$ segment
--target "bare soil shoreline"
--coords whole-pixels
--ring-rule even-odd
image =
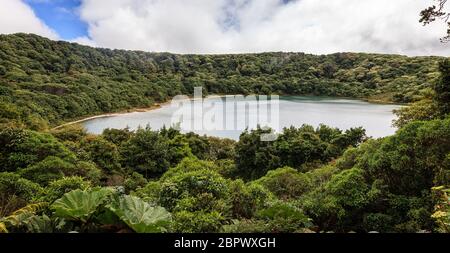
[[[145,108],[135,108],[127,109],[122,111],[111,113],[106,113],[87,117],[77,120],[68,122],[57,126],[51,129],[51,130],[55,130],[68,126],[80,123],[94,119],[102,118],[111,117],[117,116],[129,113],[138,112],[146,112],[158,109],[160,109],[162,106],[170,104],[172,102],[172,98],[167,101],[162,103],[156,103],[153,105],[149,107]],[[206,97],[210,98],[226,96],[224,95],[211,95]],[[191,96],[187,96],[190,100],[191,100],[195,99]]]
[[[62,128],[68,126],[80,123],[94,119],[102,118],[111,117],[117,116],[129,113],[138,112],[146,112],[158,109],[165,105],[169,104],[171,102],[169,101],[162,103],[156,103],[153,105],[149,107],[145,108],[134,108],[121,111],[113,113],[108,113],[91,116],[77,120],[68,122],[55,127],[50,130],[57,130]]]

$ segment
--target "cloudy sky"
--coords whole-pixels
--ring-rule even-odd
[[[450,56],[450,43],[443,44],[438,41],[445,33],[446,27],[441,23],[423,27],[419,22],[419,11],[431,4],[434,0],[2,0],[0,8],[0,33],[29,32],[55,39],[73,41],[83,44],[102,47],[151,51],[165,51],[177,53],[233,53],[275,51],[294,51],[321,54],[339,52],[369,52],[414,55],[439,55]]]

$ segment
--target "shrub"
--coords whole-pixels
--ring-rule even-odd
[[[152,181],[148,183],[143,187],[139,188],[135,191],[131,194],[139,197],[149,202],[156,203],[159,201],[159,197],[161,189],[161,183],[157,181]]]
[[[198,158],[194,157],[186,157],[188,158],[184,158],[178,165],[173,168],[171,168],[166,172],[165,172],[161,178],[161,181],[165,181],[167,179],[183,173],[202,170],[218,171],[219,169],[213,162],[200,160]]]
[[[234,218],[249,218],[253,217],[256,212],[264,207],[265,207],[266,203],[272,199],[274,199],[273,195],[266,189],[262,185],[252,183],[246,184],[241,180],[237,180],[230,182],[230,197],[231,208],[232,214]]]
[[[61,128],[59,129],[52,130],[51,133],[54,136],[58,139],[62,141],[67,141],[78,142],[88,134],[82,125],[72,124],[74,125],[69,125]]]
[[[125,191],[128,193],[135,190],[140,187],[144,187],[147,183],[147,180],[140,174],[136,172],[133,172],[131,175],[126,178],[123,184],[124,188],[125,186]]]
[[[17,174],[8,172],[2,172],[0,175],[0,218],[11,213],[11,212],[20,208],[31,202],[39,196],[43,194],[44,190],[41,186],[28,180],[21,177]]]
[[[195,212],[183,211],[173,213],[174,217],[173,231],[181,233],[197,233],[201,232],[204,233],[208,233],[219,232],[223,223],[225,219],[220,212],[215,211],[211,212],[207,212],[199,211]]]
[[[116,145],[100,137],[87,136],[89,137],[84,138],[81,145],[88,155],[90,160],[94,162],[95,164],[106,172],[111,173],[115,171],[119,171],[121,168],[120,159],[120,155],[118,149]]]
[[[312,185],[308,176],[303,173],[300,173],[296,170],[292,168],[288,167],[285,167],[270,171],[265,176],[259,179],[255,182],[264,186],[279,198],[286,200],[296,198],[300,196],[311,189]]]
[[[22,169],[18,172],[21,176],[39,184],[44,185],[48,185],[52,181],[62,179],[66,175],[72,175],[76,173],[75,165],[71,163],[65,161],[57,157],[50,156],[38,163],[29,167]]]
[[[123,165],[128,168],[139,172],[147,178],[161,176],[170,166],[170,161],[171,157],[169,151],[168,153],[169,147],[168,139],[159,135],[158,132],[155,132],[148,128],[146,129],[140,129],[126,142],[122,144],[120,151],[123,158]]]
[[[15,171],[21,168],[26,168],[42,161],[50,156],[55,157],[68,162],[74,162],[76,158],[74,154],[70,151],[52,135],[44,133],[40,133],[28,130],[14,129],[7,128],[0,130],[0,155],[0,162],[3,171]]]
[[[65,161],[57,157],[50,156],[42,161],[36,164],[20,170],[17,172],[23,177],[40,184],[44,186],[48,185],[50,182],[61,179],[66,176],[81,176],[87,178],[93,182],[97,182],[101,176],[101,172],[91,163],[85,162],[79,162],[75,164]]]
[[[172,210],[182,198],[189,197],[195,197],[205,193],[211,194],[212,197],[217,200],[224,199],[228,196],[229,192],[228,185],[225,179],[224,179],[216,172],[208,170],[200,170],[196,171],[191,171],[177,174],[162,182],[159,202],[165,207]]]
[[[82,177],[76,176],[72,176],[70,177],[64,177],[61,179],[51,182],[50,183],[48,187],[46,189],[46,193],[43,198],[43,201],[51,203],[60,198],[65,194],[74,190],[75,190],[79,189],[84,191],[91,187],[91,183],[89,181],[85,181]]]
[[[276,202],[271,206],[258,212],[256,216],[257,218],[266,222],[271,232],[280,232],[284,233],[301,232],[305,229],[311,228],[312,224],[309,218],[299,209],[293,205],[286,202]]]

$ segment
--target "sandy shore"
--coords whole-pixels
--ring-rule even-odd
[[[158,109],[165,105],[170,104],[170,101],[162,103],[157,103],[151,106],[152,107],[130,109],[114,113],[109,113],[92,116],[69,122],[63,124],[55,127],[50,130],[56,130],[64,127],[67,126],[76,124],[91,120],[93,119],[110,117],[123,115],[124,114],[136,112],[147,112],[153,110]]]
[[[124,114],[136,112],[146,112],[157,109],[161,108],[162,106],[170,104],[172,102],[172,98],[170,100],[163,103],[156,103],[152,106],[147,108],[141,108],[129,109],[122,111],[113,113],[109,113],[97,115],[92,116],[69,122],[63,124],[55,127],[50,130],[56,130],[64,127],[67,126],[76,124],[91,120],[93,119],[110,117],[123,115]],[[207,96],[207,98],[222,97],[225,95],[210,95],[212,96]],[[190,96],[186,96],[191,100],[195,99],[194,98]]]

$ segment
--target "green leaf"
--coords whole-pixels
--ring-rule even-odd
[[[96,211],[98,207],[104,203],[108,196],[112,193],[111,189],[107,188],[101,188],[103,189],[91,190],[89,191],[75,190],[65,194],[63,197],[55,201],[51,208],[55,211],[55,215],[59,217],[65,218],[71,220],[78,220],[83,222],[87,222]]]
[[[36,213],[41,212],[47,208],[48,204],[49,203],[43,202],[39,203],[30,204],[14,212],[9,216],[6,217],[2,219],[1,220],[5,226],[19,227],[25,224],[27,220],[31,217],[33,217]]]
[[[53,228],[51,219],[47,216],[45,215],[39,216],[33,215],[35,216],[30,217],[25,223],[29,232],[34,233],[51,233],[54,231]]]
[[[2,222],[0,222],[0,233],[8,233],[8,231],[5,224]]]
[[[171,214],[162,207],[155,207],[151,206],[147,203],[137,197],[125,195],[126,196],[121,197],[108,206],[112,212],[113,212],[124,222],[131,228],[136,232],[141,233],[148,233],[165,232],[167,227],[171,220]]]

